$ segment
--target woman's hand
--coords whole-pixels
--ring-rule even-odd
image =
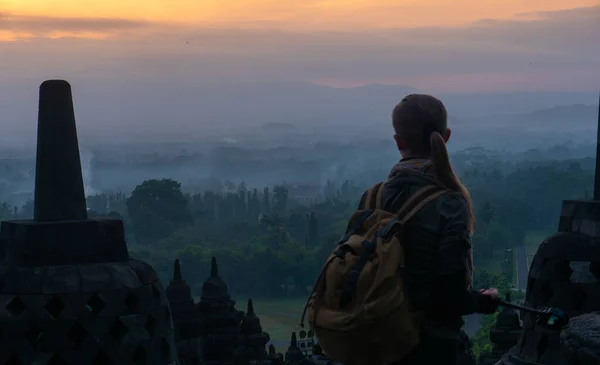
[[[485,314],[493,314],[499,306],[500,302],[499,291],[495,288],[488,289],[481,289],[478,293],[479,295],[477,299],[477,312]]]
[[[491,288],[489,289],[482,289],[480,290],[480,294],[490,296],[492,299],[497,300],[499,299],[499,293],[497,289],[495,288]]]

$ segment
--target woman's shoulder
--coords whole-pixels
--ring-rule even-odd
[[[438,208],[443,221],[447,223],[451,222],[458,223],[462,222],[467,226],[469,226],[470,217],[469,208],[469,204],[466,198],[460,192],[448,191],[440,197]]]

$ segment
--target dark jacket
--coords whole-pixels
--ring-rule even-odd
[[[471,240],[468,224],[469,217],[466,199],[460,193],[448,192],[436,198],[425,206],[406,224],[404,245],[405,253],[405,276],[409,301],[415,309],[423,312],[425,317],[424,333],[432,336],[453,339],[458,339],[463,322],[461,316],[473,313],[489,311],[490,300],[477,292],[468,290],[466,263],[468,253],[471,246]],[[397,212],[405,201],[423,186],[435,183],[430,161],[423,159],[402,160],[392,171],[383,187],[381,207],[386,211]],[[365,197],[363,193],[361,206]]]

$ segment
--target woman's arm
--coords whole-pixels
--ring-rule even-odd
[[[498,306],[497,301],[489,295],[467,289],[469,283],[468,279],[467,260],[471,246],[471,241],[468,227],[469,219],[466,200],[460,194],[446,194],[444,201],[440,204],[441,222],[441,237],[439,241],[435,263],[430,268],[436,271],[427,289],[429,295],[426,301],[422,301],[421,306],[426,315],[430,318],[466,315],[477,312],[482,313],[493,313]]]

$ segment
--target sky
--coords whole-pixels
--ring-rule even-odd
[[[37,78],[80,75],[89,72],[89,77],[142,78],[161,73],[163,77],[184,78],[191,70],[196,79],[307,81],[342,87],[374,83],[399,84],[458,92],[535,89],[596,89],[600,83],[600,52],[597,39],[600,35],[600,1],[596,0],[304,0],[127,0],[87,0],[0,0],[0,79]]]
[[[0,0],[0,85],[0,108],[16,118],[24,118],[20,112],[33,103],[39,83],[45,79],[65,78],[78,88],[80,94],[112,95],[114,104],[125,103],[130,94],[155,100],[163,98],[170,108],[176,108],[179,96],[194,92],[202,99],[215,88],[238,83],[286,83],[307,82],[343,88],[372,84],[403,85],[433,93],[558,92],[596,92],[600,87],[600,0],[217,0]]]

